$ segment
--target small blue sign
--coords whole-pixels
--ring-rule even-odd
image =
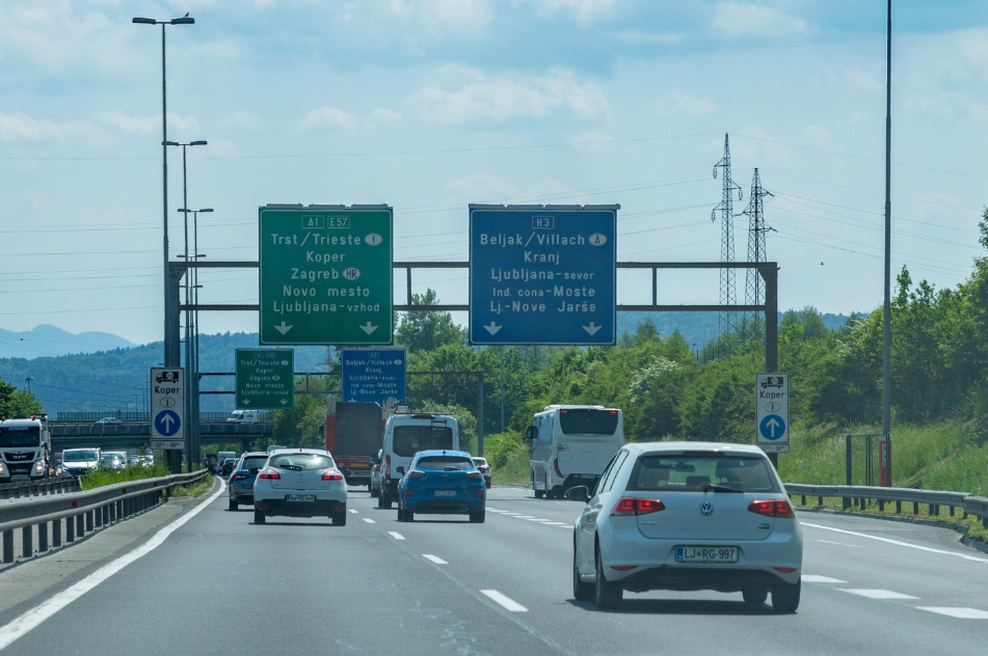
[[[181,427],[181,420],[177,413],[171,410],[163,410],[156,415],[154,421],[155,427],[159,434],[167,437],[177,434]]]
[[[511,206],[470,204],[470,293],[469,338],[471,345],[610,345],[615,343],[616,220],[618,205],[584,206]]]
[[[343,402],[375,402],[382,407],[406,404],[406,350],[401,348],[362,349],[342,349],[342,390]]]
[[[764,417],[760,423],[759,428],[761,434],[764,439],[775,440],[782,438],[786,433],[787,428],[785,421],[780,415],[770,414]]]

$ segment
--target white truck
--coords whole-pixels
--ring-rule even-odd
[[[19,480],[38,480],[49,478],[54,472],[51,450],[51,442],[47,414],[37,414],[26,417],[0,417],[0,462],[4,463],[0,471],[0,481]]]

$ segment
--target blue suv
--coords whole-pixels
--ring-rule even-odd
[[[482,473],[477,469],[469,453],[461,451],[445,450],[428,450],[416,453],[398,485],[398,521],[414,521],[414,514],[468,514],[470,522],[483,524],[485,517],[486,487]]]

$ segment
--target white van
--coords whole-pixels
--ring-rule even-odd
[[[64,449],[61,456],[62,462],[63,474],[70,476],[82,476],[96,470],[100,466],[102,453],[100,447],[90,447],[86,448],[74,448]]]
[[[592,491],[608,463],[624,442],[623,417],[621,409],[584,405],[549,405],[533,417],[533,424],[526,430],[526,439],[532,441],[530,481],[536,498],[560,498],[567,489],[584,484]]]
[[[389,417],[385,426],[383,442],[381,469],[382,474],[381,487],[378,503],[378,508],[391,508],[397,494],[398,484],[416,452],[431,449],[459,450],[458,421],[451,415],[425,413],[395,414]]]
[[[230,416],[227,418],[227,422],[248,423],[257,423],[260,418],[260,412],[257,410],[245,410],[239,409],[231,412]]]

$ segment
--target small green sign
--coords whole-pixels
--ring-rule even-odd
[[[268,205],[259,209],[259,331],[261,344],[284,345],[385,345],[393,342],[393,209],[387,206]]]
[[[290,349],[236,349],[236,408],[245,410],[286,409],[294,408],[294,351]]]

